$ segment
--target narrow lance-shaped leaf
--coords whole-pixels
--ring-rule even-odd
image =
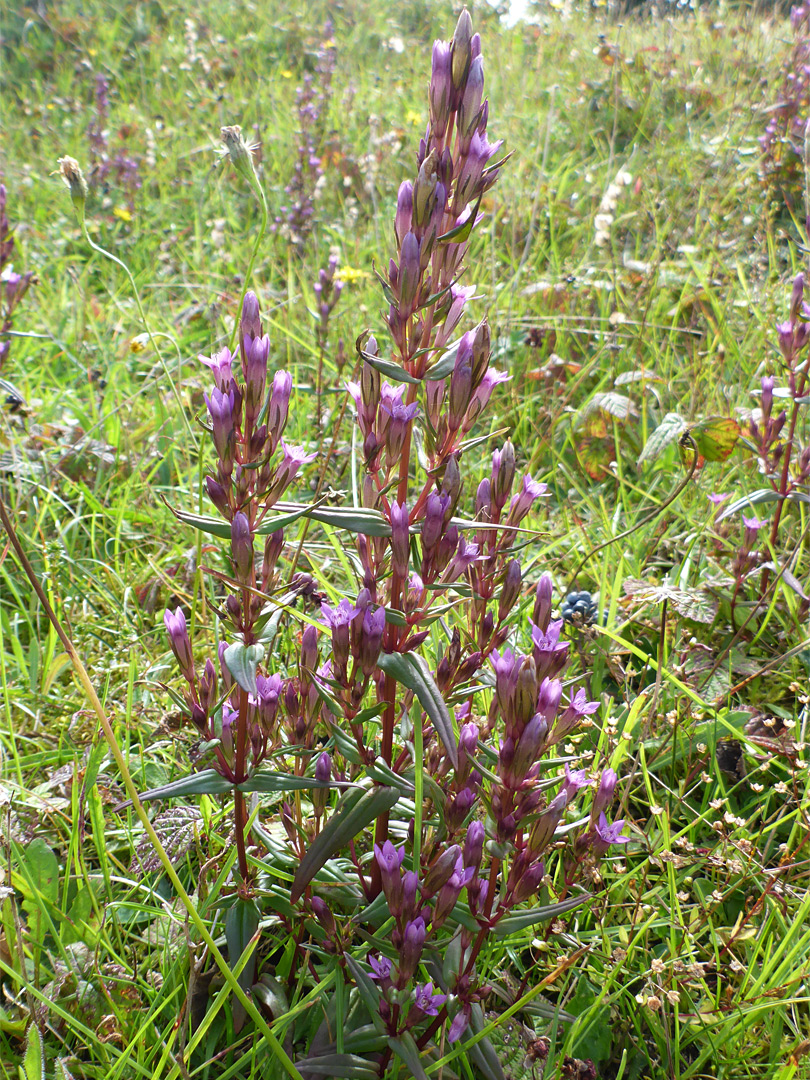
[[[349,952],[344,952],[344,959],[354,980],[363,1001],[368,1011],[373,1024],[380,1031],[385,1029],[379,1013],[380,989],[358,962]]]
[[[388,1045],[407,1067],[409,1076],[417,1080],[428,1080],[427,1074],[423,1068],[418,1048],[410,1032],[406,1032],[399,1039],[389,1036]]]
[[[295,1063],[297,1069],[303,1074],[322,1076],[330,1078],[348,1078],[348,1080],[377,1080],[379,1073],[378,1069],[365,1058],[358,1055],[345,1053],[341,1054],[334,1053],[299,1060]]]
[[[213,795],[225,794],[233,790],[233,784],[213,769],[207,769],[159,787],[148,790],[139,794],[139,801],[144,802],[179,797],[183,796],[204,794]],[[131,805],[130,800],[116,806],[116,810],[123,810]]]
[[[228,948],[229,967],[234,971],[243,953],[250,943],[259,926],[259,912],[254,901],[237,897],[227,912],[225,923],[225,931]],[[255,948],[237,976],[237,980],[242,989],[247,993],[253,983],[256,966]],[[235,1032],[238,1034],[244,1024],[246,1012],[241,1002],[235,999],[232,1002],[232,1014]]]
[[[590,894],[582,896],[573,897],[559,903],[537,907],[519,911],[505,917],[496,924],[492,932],[497,937],[503,938],[523,930],[537,923],[548,920],[572,910],[582,905],[591,899]]]
[[[370,536],[382,537],[391,536],[391,526],[379,511],[354,507],[336,507],[321,506],[313,508],[306,508],[305,515],[314,521],[337,528],[343,528],[349,531]],[[257,532],[261,533],[275,531],[275,522],[271,520],[271,526],[265,529],[265,522]],[[277,507],[285,511],[297,505],[292,503],[277,503]]]
[[[399,792],[385,787],[379,787],[369,791],[353,792],[347,796],[344,804],[330,820],[308,849],[295,875],[291,891],[291,899],[294,904],[298,900],[309,883],[330,858],[344,848],[365,828],[380,815],[390,810],[399,798]]]
[[[421,380],[407,372],[402,366],[390,360],[378,356],[374,356],[359,348],[358,351],[363,360],[386,377],[395,381],[409,383],[418,385]]]
[[[382,653],[378,659],[378,665],[387,674],[415,693],[420,703],[427,714],[444,745],[452,765],[456,768],[458,762],[456,737],[448,708],[430,672],[422,660],[413,653]]]

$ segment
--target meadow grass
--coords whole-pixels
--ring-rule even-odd
[[[740,499],[764,486],[742,444],[727,461],[703,464],[672,503],[685,472],[675,440],[638,459],[668,413],[691,425],[711,416],[745,417],[756,404],[761,374],[780,371],[774,325],[787,317],[792,277],[802,267],[801,228],[778,193],[760,181],[758,140],[791,41],[788,22],[746,9],[708,8],[688,17],[604,19],[597,14],[544,11],[539,25],[508,28],[485,6],[473,13],[487,44],[487,90],[499,132],[514,155],[491,197],[469,271],[493,328],[498,365],[513,376],[495,399],[490,432],[509,428],[520,459],[553,490],[525,561],[553,574],[561,597],[573,586],[596,594],[606,622],[570,631],[576,667],[604,709],[572,750],[584,764],[615,767],[632,843],[602,867],[603,887],[588,906],[481,955],[507,998],[486,1003],[507,1076],[579,1076],[569,1059],[591,1059],[600,1077],[803,1077],[808,1071],[808,841],[806,600],[793,586],[807,581],[807,506],[798,500],[784,516],[765,602],[751,588],[732,606],[729,564],[742,539],[741,511],[718,523],[709,493]],[[454,16],[441,4],[200,4],[66,2],[1,14],[3,142],[0,163],[18,246],[14,269],[36,269],[39,281],[18,310],[6,376],[27,400],[25,414],[3,417],[4,497],[49,599],[71,631],[140,790],[186,775],[192,738],[180,728],[162,685],[175,679],[163,631],[162,608],[183,603],[206,628],[214,595],[201,565],[224,566],[219,550],[181,531],[161,499],[200,508],[203,373],[195,357],[229,341],[259,211],[215,154],[220,126],[236,123],[257,140],[271,220],[281,217],[297,148],[295,92],[332,19],[336,66],[319,136],[324,175],[310,232],[300,244],[271,228],[252,274],[271,337],[271,362],[290,369],[297,395],[288,433],[293,443],[313,440],[319,368],[326,415],[340,410],[359,332],[381,326],[381,297],[371,269],[387,262],[396,194],[425,121],[426,55]],[[0,653],[3,831],[0,1058],[3,1077],[256,1077],[270,1075],[266,1034],[234,1034],[225,1008],[232,989],[218,975],[199,985],[199,937],[150,857],[110,756],[55,633],[6,545],[0,563]],[[126,275],[84,243],[54,168],[63,154],[87,163],[96,73],[110,80],[109,143],[139,160],[143,185],[130,200],[111,175],[87,203],[90,236],[129,265],[162,356],[146,337]],[[155,823],[215,941],[225,942],[216,901],[235,859],[222,806],[204,795],[198,805],[163,807]],[[290,1000],[271,1031],[289,1049],[297,1017],[347,1007],[339,980],[311,995],[288,947],[271,958]],[[313,283],[334,248],[345,284],[323,356],[317,344]],[[303,550],[338,586],[347,568],[337,535],[314,529]],[[351,446],[338,441],[324,473],[315,464],[306,479],[352,493]],[[624,172],[604,242],[596,234],[608,187]],[[548,1038],[546,1068],[525,1056],[529,1040]],[[572,574],[589,551],[637,524],[631,536],[605,547]],[[509,1003],[537,989],[515,1018],[497,1020]],[[197,876],[214,859],[216,877]]]

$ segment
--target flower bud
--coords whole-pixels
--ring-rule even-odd
[[[612,768],[608,768],[603,771],[598,788],[594,796],[590,816],[592,822],[596,822],[600,814],[605,812],[609,807],[613,799],[618,777],[616,772]]]
[[[315,779],[322,784],[328,784],[331,779],[332,762],[329,753],[323,752],[318,757],[315,768]],[[312,803],[316,816],[321,816],[325,807],[328,795],[328,787],[321,787],[312,789]]]
[[[428,224],[433,210],[436,195],[438,155],[434,147],[420,166],[416,181],[413,188],[413,220],[414,228],[421,234]]]
[[[552,609],[553,586],[551,576],[544,572],[537,586],[532,622],[545,634],[548,628]]]
[[[168,608],[164,614],[164,622],[169,639],[170,645],[183,675],[189,683],[193,684],[195,676],[194,671],[193,656],[185,616],[182,610],[179,606],[173,614]]]
[[[510,494],[516,470],[515,451],[511,440],[507,440],[502,449],[493,451],[491,485],[492,501],[498,512],[502,510]]]
[[[390,505],[390,522],[392,530],[391,542],[392,564],[394,572],[402,579],[407,578],[409,554],[409,533],[408,512],[404,503],[400,504],[393,500]]]
[[[522,581],[522,575],[520,563],[517,559],[512,559],[508,564],[504,575],[498,607],[498,619],[501,623],[505,620],[519,598]]]
[[[432,70],[429,93],[431,126],[432,132],[437,139],[444,139],[451,113],[452,82],[451,77],[451,44],[437,39],[433,44],[432,63]]]
[[[413,203],[413,185],[411,181],[405,180],[400,186],[398,194],[395,222],[395,232],[398,245],[401,245],[405,236],[412,229]]]
[[[451,76],[454,89],[458,92],[463,92],[472,60],[471,40],[473,35],[471,17],[468,10],[464,8],[458,20],[451,46]]]
[[[525,657],[518,672],[517,684],[514,697],[514,714],[518,725],[522,728],[534,714],[537,707],[538,693],[538,687],[535,663],[533,657]]]
[[[283,433],[287,423],[292,383],[292,375],[286,371],[278,371],[274,373],[271,397],[267,415],[267,426],[271,452],[275,450]]]
[[[249,520],[242,511],[236,513],[231,524],[231,551],[236,577],[244,584],[250,584],[254,561],[253,544]]]
[[[457,861],[461,855],[461,848],[457,845],[453,845],[447,849],[434,861],[425,878],[422,889],[423,897],[428,898],[436,895],[449,879],[453,872]]]

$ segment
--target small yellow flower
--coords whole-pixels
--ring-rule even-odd
[[[148,334],[143,333],[130,340],[130,351],[133,353],[140,353],[146,350],[148,339]]]
[[[293,79],[293,72],[288,69],[282,69],[280,72],[280,76],[285,79]]]
[[[414,110],[408,110],[406,114],[406,123],[420,127],[423,122],[423,118],[421,114]]]
[[[133,220],[133,215],[129,209],[125,207],[118,206],[113,209],[113,214],[121,220],[125,222],[129,222]]]
[[[348,266],[341,266],[337,273],[336,277],[345,284],[355,284],[360,281],[367,279],[371,276],[368,271],[359,268],[355,268]]]

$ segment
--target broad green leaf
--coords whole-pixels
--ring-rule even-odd
[[[31,1023],[28,1029],[25,1054],[23,1060],[23,1065],[18,1069],[21,1080],[45,1080],[46,1075],[45,1068],[46,1061],[40,1033],[35,1023]]]
[[[741,434],[740,424],[732,418],[724,417],[711,417],[699,422],[688,429],[690,436],[696,447],[699,454],[708,462],[725,461],[732,453]]]
[[[591,899],[590,894],[586,894],[568,899],[559,903],[520,910],[504,917],[495,926],[492,931],[495,937],[503,938],[523,930],[538,923],[543,922],[572,910],[582,905]]]
[[[349,952],[344,952],[344,958],[345,962],[353,978],[374,1026],[380,1031],[384,1031],[384,1025],[379,1013],[380,989],[358,962]]]
[[[769,488],[767,489],[759,489],[730,503],[717,518],[718,522],[725,520],[725,519],[751,507],[771,502],[777,502],[781,500],[782,496],[777,492]]]
[[[312,844],[304,856],[296,873],[291,891],[291,902],[295,903],[299,899],[307,885],[330,858],[341,850],[377,817],[391,809],[399,799],[399,792],[390,788],[381,787],[375,789],[349,793],[345,798],[344,802]]]
[[[247,646],[241,642],[234,642],[225,649],[224,656],[225,664],[239,686],[250,694],[257,695],[256,670],[264,655],[264,647],[257,643]]]
[[[643,449],[638,458],[638,467],[646,462],[656,460],[668,446],[676,442],[687,428],[687,424],[678,413],[669,412],[663,418],[658,426],[651,432]]]
[[[423,1068],[418,1048],[410,1032],[405,1032],[399,1039],[390,1036],[387,1042],[389,1046],[408,1068],[408,1075],[415,1080],[428,1080],[427,1074]]]
[[[306,1072],[327,1077],[344,1078],[351,1080],[377,1080],[379,1073],[378,1069],[364,1057],[348,1053],[340,1054],[335,1053],[314,1057],[298,1060],[295,1064],[297,1069],[302,1072]]]
[[[25,862],[30,880],[30,885],[35,891],[34,904],[38,903],[38,896],[56,907],[59,899],[59,869],[56,855],[43,839],[37,837],[22,850],[22,856]],[[22,885],[22,891],[28,893],[29,883],[27,879]]]
[[[453,766],[457,767],[458,762],[456,738],[450,713],[432,676],[425,663],[415,653],[382,653],[378,659],[378,664],[380,668],[414,693],[433,724],[436,731],[443,743]]]

